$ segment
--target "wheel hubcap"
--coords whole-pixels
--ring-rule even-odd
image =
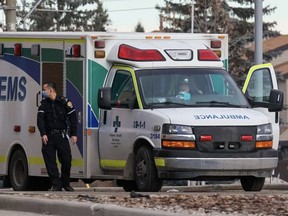
[[[25,171],[24,170],[24,166],[21,160],[18,160],[16,164],[15,165],[14,169],[13,174],[15,181],[15,182],[17,185],[21,185],[23,181]]]
[[[145,177],[147,172],[147,166],[144,160],[143,160],[139,161],[139,162],[136,167],[136,175],[139,177]]]

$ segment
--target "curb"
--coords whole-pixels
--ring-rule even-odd
[[[142,216],[172,216],[181,215],[186,216],[183,214],[177,214],[173,213],[159,212],[148,209],[141,209],[120,207],[115,205],[103,204],[81,203],[73,201],[49,200],[41,198],[39,199],[27,197],[17,197],[14,195],[0,195],[0,209],[3,210],[36,213],[43,215],[50,215],[73,216],[77,216],[81,215],[90,216],[129,216],[133,215]]]
[[[111,204],[98,204],[64,200],[57,200],[41,198],[23,197],[17,197],[17,193],[9,194],[0,194],[0,209],[3,210],[36,213],[43,215],[77,216],[82,215],[88,216],[92,215],[97,216],[129,216],[133,215],[142,216],[185,216],[185,214],[180,214],[154,210],[148,209],[123,207]],[[186,186],[177,188],[179,192],[207,192],[216,191],[220,192],[224,190],[243,190],[240,185],[234,184],[236,185],[217,185],[195,186],[197,187],[190,186]],[[263,189],[270,190],[288,190],[288,184],[266,184]],[[100,187],[93,191],[104,191],[115,190],[115,188],[102,188]],[[166,191],[174,187],[165,187],[165,190],[161,191]]]

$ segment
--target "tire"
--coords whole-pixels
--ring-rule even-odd
[[[242,177],[240,180],[242,187],[244,190],[245,191],[261,191],[264,185],[265,181],[265,177],[259,177],[249,176],[245,176],[247,177]]]
[[[127,180],[117,180],[116,182],[119,187],[123,187],[124,191],[129,192],[137,190],[137,186],[135,181]]]
[[[28,189],[29,178],[28,173],[28,166],[27,159],[25,153],[21,150],[16,150],[13,154],[10,161],[9,166],[9,177],[12,188],[16,191],[24,191]]]
[[[136,180],[137,190],[143,192],[159,192],[162,186],[162,182],[158,177],[158,175],[153,156],[151,151],[148,147],[144,146],[143,146],[137,151],[136,155],[135,162],[135,168]]]

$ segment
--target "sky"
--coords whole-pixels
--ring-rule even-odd
[[[103,6],[108,12],[111,23],[106,29],[110,31],[127,32],[133,32],[139,21],[144,28],[145,32],[150,32],[159,29],[159,17],[158,10],[155,9],[155,5],[164,6],[164,0],[102,0]],[[275,11],[271,15],[262,17],[264,21],[276,21],[278,26],[274,29],[280,31],[281,34],[288,34],[288,24],[287,26],[288,19],[287,4],[287,0],[264,0],[263,6],[269,5],[272,7],[277,7]],[[5,17],[3,13],[0,13],[0,22],[5,23],[4,19]],[[183,2],[185,1],[189,2],[191,0],[182,0]],[[18,3],[24,0],[17,0]]]
[[[140,22],[144,28],[146,32],[151,32],[151,31],[159,29],[159,17],[158,10],[155,9],[155,5],[157,4],[164,7],[164,0],[103,0],[103,4],[104,8],[108,11],[110,19],[112,23],[108,27],[111,31],[126,32],[133,32],[138,22]],[[288,21],[287,0],[264,0],[263,7],[269,5],[272,7],[278,7],[270,16],[264,16],[263,19],[265,21],[276,21],[278,26],[274,29],[280,31],[281,34],[288,34]]]

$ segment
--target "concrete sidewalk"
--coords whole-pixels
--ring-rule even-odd
[[[4,195],[0,194],[0,210],[9,210],[36,213],[40,215],[50,215],[73,216],[81,216],[79,215],[88,216],[92,215],[97,216],[129,216],[133,215],[142,216],[175,216],[179,214],[172,213],[159,212],[147,209],[141,209],[120,207],[115,205],[104,204],[100,204],[84,203],[72,201],[50,200],[39,198],[21,197],[17,197],[14,195]],[[186,216],[180,213],[179,216],[181,215]]]

